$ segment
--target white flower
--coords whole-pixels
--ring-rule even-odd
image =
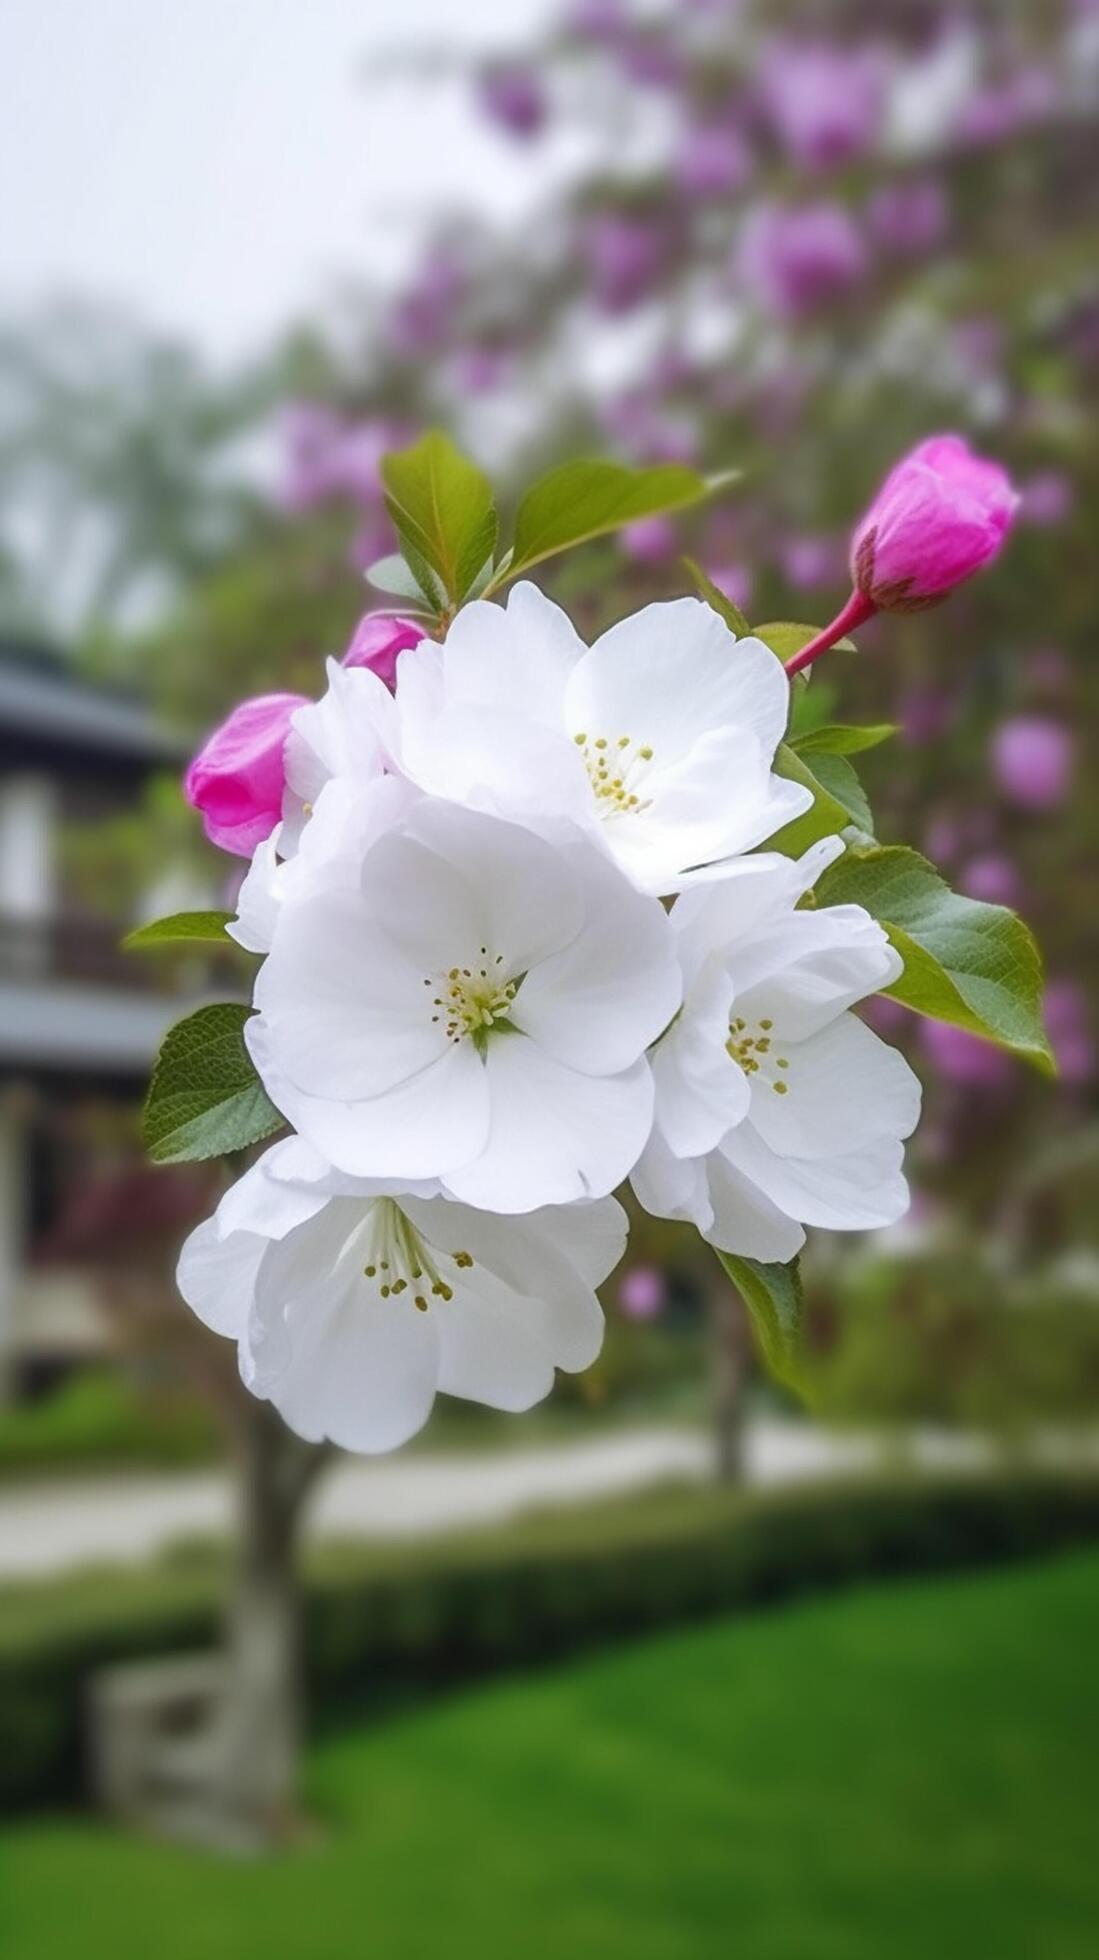
[[[226,1193],[215,1215],[190,1235],[179,1258],[178,1283],[183,1296],[207,1326],[237,1342],[241,1377],[254,1394],[272,1402],[292,1429],[309,1440],[330,1439],[348,1449],[374,1453],[397,1447],[424,1425],[437,1390],[511,1411],[525,1410],[549,1393],[557,1366],[574,1372],[589,1366],[599,1352],[604,1321],[593,1290],[617,1263],[626,1242],[626,1217],[615,1200],[534,1212],[520,1219],[500,1219],[433,1194],[431,1185],[407,1192],[333,1174],[299,1138],[278,1143]]]
[[[298,847],[304,827],[327,782],[341,777],[359,785],[382,774],[394,714],[392,698],[382,681],[367,667],[346,668],[332,658],[326,665],[328,688],[319,701],[297,708],[292,716],[284,753],[286,780],[279,852],[284,858],[292,855]]]
[[[607,1194],[629,1173],[650,1133],[654,1089],[645,1051],[674,1017],[681,994],[670,923],[659,903],[636,892],[602,853],[576,831],[552,844],[516,825],[423,796],[389,776],[356,793],[343,781],[326,787],[295,859],[277,869],[268,957],[260,971],[245,1039],[269,1094],[296,1130],[341,1171],[356,1177],[439,1178],[451,1197],[508,1214]]]
[[[771,766],[788,718],[788,683],[780,661],[757,639],[736,640],[712,608],[692,598],[650,605],[585,646],[564,613],[531,584],[519,584],[504,607],[477,601],[460,611],[442,648],[425,644],[400,656],[395,723],[387,719],[382,735],[396,766],[425,790],[515,820],[550,835],[555,821],[565,817],[589,831],[639,889],[663,896],[681,888],[691,872],[755,847],[812,804],[809,790],[772,774]]]
[[[894,982],[903,967],[880,926],[858,905],[796,910],[797,901],[844,846],[828,838],[795,863],[772,853],[744,859],[723,882],[683,895],[671,913],[685,983],[683,1011],[652,1054],[657,1103],[653,1134],[632,1178],[641,1205],[657,1216],[692,1220],[707,1240],[724,1250],[768,1261],[789,1261],[803,1244],[805,1223],[832,1229],[862,1229],[893,1223],[908,1207],[902,1144],[919,1118],[920,1085],[904,1060],[847,1010],[859,999]]]

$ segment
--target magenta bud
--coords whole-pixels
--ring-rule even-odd
[[[300,694],[279,693],[252,698],[239,704],[207,740],[188,768],[183,784],[187,801],[202,813],[206,835],[217,847],[241,856],[250,856],[280,821],[285,777],[283,755],[292,714],[308,700]]]
[[[377,612],[366,614],[360,619],[342,663],[344,667],[368,667],[391,689],[395,689],[397,660],[402,651],[420,644],[427,637],[423,623],[398,615]]]
[[[962,437],[945,434],[923,442],[893,469],[855,532],[852,543],[851,572],[857,589],[876,610],[901,613],[921,610],[946,598],[956,586],[984,567],[999,553],[1020,501],[1003,467],[974,454]]]

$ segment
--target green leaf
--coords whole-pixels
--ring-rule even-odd
[[[797,858],[822,837],[839,834],[850,825],[851,817],[846,805],[827,789],[794,749],[784,742],[778,748],[773,766],[776,774],[800,783],[811,789],[815,798],[812,808],[785,826],[764,844],[763,848]]]
[[[504,576],[509,578],[564,550],[616,530],[636,520],[690,506],[709,495],[713,486],[691,469],[675,464],[636,469],[599,459],[569,462],[551,471],[527,490],[518,507],[512,560]]]
[[[243,1042],[242,1032],[252,1010],[241,1003],[207,1005],[173,1026],[162,1041],[142,1115],[142,1136],[149,1154],[158,1164],[197,1161],[241,1150],[283,1126],[284,1118],[267,1097]]]
[[[874,822],[870,806],[863,787],[853,766],[843,755],[820,753],[813,756],[813,773],[823,792],[840,804],[846,813],[846,821],[855,824],[867,837],[874,837]]]
[[[801,755],[827,754],[840,756],[854,754],[870,750],[885,742],[898,732],[898,724],[881,724],[857,726],[827,723],[790,737],[791,746]]]
[[[917,1013],[967,1029],[1053,1072],[1053,1060],[1041,1018],[1043,988],[1040,955],[1028,927],[1008,909],[955,895],[927,860],[908,847],[852,846],[824,875],[815,889],[818,904],[860,903],[880,922],[905,963],[904,974],[887,993]]]
[[[789,1264],[769,1264],[719,1251],[718,1259],[745,1301],[761,1356],[770,1373],[778,1380],[803,1393],[802,1363],[804,1298],[797,1258]]]
[[[784,663],[790,660],[815,638],[821,629],[816,627],[784,621],[777,621],[754,626],[750,629],[753,636],[766,643]],[[837,650],[852,652],[857,650],[853,641],[844,637],[835,643]]]
[[[735,604],[707,575],[693,558],[685,557],[683,561],[700,597],[719,615],[738,639],[751,635],[751,630],[745,616]]]
[[[232,944],[227,938],[226,927],[235,915],[229,911],[208,910],[176,913],[145,924],[132,930],[122,941],[123,950],[139,950],[189,942]]]
[[[381,470],[389,513],[398,531],[403,553],[420,585],[424,585],[418,564],[436,573],[450,602],[459,603],[494,550],[498,522],[490,483],[477,466],[459,452],[442,431],[430,431],[407,450],[391,453],[382,460]]]
[[[381,558],[369,567],[366,576],[370,583],[383,592],[422,605],[427,595],[406,559],[399,552]],[[431,602],[434,608],[445,597],[440,588],[435,590],[434,581]]]

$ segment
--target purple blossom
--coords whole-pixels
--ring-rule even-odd
[[[1048,812],[1060,808],[1069,793],[1073,768],[1073,742],[1069,730],[1059,721],[1039,715],[1021,715],[1002,723],[994,735],[991,755],[994,778],[1002,794],[1018,808],[1032,812]]]
[[[1060,1079],[1071,1088],[1085,1087],[1093,1081],[1096,1073],[1096,1047],[1089,1023],[1089,1005],[1085,992],[1073,979],[1051,980],[1046,990],[1044,1005],[1045,1020]]]
[[[761,104],[775,135],[788,157],[802,168],[816,172],[828,170],[867,153],[878,135],[883,117],[887,71],[881,52],[869,47],[850,49],[823,42],[812,43],[791,38],[777,41],[765,52],[758,75]]]
[[[1074,501],[1074,489],[1071,479],[1062,471],[1050,469],[1037,473],[1022,485],[1020,515],[1022,520],[1038,528],[1054,528],[1064,522],[1071,513]]]
[[[787,582],[798,591],[812,591],[836,582],[843,574],[845,559],[845,545],[837,538],[821,534],[805,534],[789,538],[780,551],[781,566]]]
[[[663,562],[675,553],[677,542],[677,531],[673,520],[660,514],[639,519],[624,527],[620,534],[621,549],[637,563],[650,564]]]
[[[638,1264],[627,1269],[619,1283],[617,1297],[620,1311],[631,1320],[646,1321],[658,1317],[667,1302],[667,1283],[665,1274],[660,1268],[650,1264]]]
[[[680,188],[687,197],[701,200],[727,196],[742,189],[752,174],[753,160],[743,137],[736,127],[729,123],[712,122],[695,124],[684,132],[673,162],[673,171]]]
[[[541,79],[535,71],[525,66],[505,65],[490,69],[482,76],[480,84],[480,102],[486,117],[507,133],[521,140],[528,140],[539,134],[546,121],[548,106]]]
[[[953,694],[943,686],[924,685],[911,687],[902,696],[899,703],[901,738],[905,745],[914,748],[930,746],[942,740],[949,730],[954,717],[955,703]]]
[[[948,227],[949,211],[945,190],[936,179],[925,178],[881,186],[871,197],[866,210],[870,235],[883,250],[896,256],[916,256],[931,251],[943,241]]]
[[[963,141],[976,146],[992,145],[1007,141],[1049,117],[1057,107],[1059,91],[1055,76],[1046,68],[1033,63],[1004,78],[978,87],[963,106],[958,120],[958,132]]]
[[[753,580],[751,572],[742,565],[727,562],[720,565],[711,565],[706,567],[708,577],[732,602],[737,608],[743,611],[750,607],[753,593]]]
[[[964,1029],[942,1022],[927,1020],[920,1025],[920,1045],[923,1053],[941,1075],[958,1087],[999,1096],[1012,1083],[1015,1067],[1006,1052]]]
[[[649,219],[616,212],[602,212],[591,217],[584,228],[581,244],[591,278],[595,302],[605,312],[612,315],[628,311],[648,295],[658,281],[665,264],[665,242],[662,234]]]
[[[788,320],[799,320],[848,293],[865,275],[869,261],[862,235],[847,207],[831,201],[792,207],[764,206],[752,217],[742,236],[737,265],[740,280],[763,309]]]
[[[1015,861],[1004,853],[986,852],[970,860],[963,869],[959,880],[962,891],[971,898],[992,904],[1017,908],[1022,898],[1022,880]]]

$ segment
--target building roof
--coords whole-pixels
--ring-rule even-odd
[[[60,982],[0,983],[0,1074],[9,1075],[44,1069],[145,1078],[167,1028],[185,1012],[204,1003],[194,998],[188,1000],[121,990],[106,990]]]
[[[97,686],[74,674],[64,661],[50,653],[0,641],[0,729],[4,734],[37,739],[58,747],[151,763],[177,763],[187,754],[187,746],[180,736],[161,723],[147,706],[131,695]]]

